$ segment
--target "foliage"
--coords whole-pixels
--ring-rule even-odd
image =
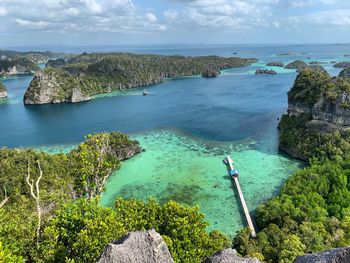
[[[311,127],[307,128],[307,122],[312,119],[308,115],[294,116],[283,115],[279,124],[280,132],[279,137],[281,149],[286,149],[294,156],[307,161],[313,158],[321,160],[333,160],[339,158],[348,158],[350,151],[350,132],[347,130],[319,131]]]
[[[255,253],[259,253],[263,255],[266,262],[293,262],[296,256],[301,254],[315,252],[341,246],[350,245],[349,225],[350,221],[350,173],[350,161],[339,160],[337,161],[314,162],[311,166],[300,171],[288,179],[281,191],[280,195],[257,207],[257,222],[262,231],[258,233],[256,240],[249,240],[247,232],[241,231],[235,239],[235,245],[239,252],[246,255],[252,255]]]
[[[118,239],[124,233],[131,231],[154,229],[159,232],[167,243],[170,251],[176,262],[200,262],[207,256],[229,245],[226,237],[218,231],[214,231],[208,234],[206,230],[208,223],[204,221],[204,215],[200,213],[198,208],[184,207],[175,202],[170,202],[162,206],[153,199],[146,202],[131,200],[124,200],[120,198],[116,200],[114,209],[99,207],[96,199],[91,200],[81,199],[74,203],[66,205],[56,213],[56,216],[49,221],[43,231],[42,238],[39,248],[35,249],[32,258],[39,262],[56,262],[73,261],[77,263],[82,262],[95,262],[108,242]]]
[[[42,209],[42,219],[45,224],[52,216],[57,208],[60,208],[66,202],[74,199],[86,191],[97,193],[96,184],[90,184],[88,189],[79,183],[86,175],[86,171],[80,169],[83,161],[88,155],[90,163],[90,168],[99,169],[100,173],[94,175],[104,177],[109,175],[111,171],[101,169],[104,167],[110,167],[110,162],[119,164],[120,157],[122,159],[128,150],[138,149],[139,147],[137,142],[129,140],[128,136],[117,133],[102,133],[89,136],[85,142],[72,152],[67,154],[49,154],[29,149],[8,149],[4,148],[0,150],[0,200],[3,200],[5,196],[5,188],[9,200],[3,208],[4,217],[0,217],[0,239],[5,247],[11,246],[14,250],[11,252],[16,255],[28,256],[28,250],[34,245],[33,240],[35,240],[35,231],[37,224],[37,215],[35,203],[30,194],[30,190],[25,180],[27,174],[28,162],[30,166],[31,176],[35,182],[40,173],[36,164],[39,160],[43,172],[43,176],[40,182],[40,201]],[[103,158],[101,163],[99,160],[100,156],[95,155],[96,149],[103,146],[106,141],[96,144],[99,138],[109,138],[108,155],[107,159]],[[89,179],[94,180],[93,175]],[[94,167],[100,165],[101,167]]]

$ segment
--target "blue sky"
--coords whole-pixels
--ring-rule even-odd
[[[32,46],[46,44],[88,45],[143,44],[172,43],[336,43],[350,42],[350,0],[345,0],[0,0],[0,46]]]

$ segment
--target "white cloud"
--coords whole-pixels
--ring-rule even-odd
[[[174,10],[170,9],[169,9],[165,11],[164,10],[163,14],[166,19],[172,20],[176,20],[178,17],[178,12]]]
[[[156,16],[152,13],[147,13],[145,16],[146,20],[149,22],[156,22],[158,20]]]
[[[141,8],[136,7],[131,0],[34,0],[0,0],[0,17],[4,18],[3,22],[4,26],[3,30],[13,31],[22,29],[41,30],[47,30],[56,29],[57,32],[66,33],[103,32],[141,32],[165,30],[166,27],[159,21],[155,14],[148,12],[143,14]],[[2,7],[6,5],[6,9]]]

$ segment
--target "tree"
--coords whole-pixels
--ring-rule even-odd
[[[38,244],[40,236],[41,220],[42,214],[42,210],[40,200],[40,191],[39,187],[40,181],[43,175],[43,173],[41,167],[40,162],[38,159],[37,163],[39,171],[39,176],[36,181],[35,184],[35,190],[34,187],[34,180],[30,178],[31,174],[30,173],[30,163],[28,160],[28,167],[26,181],[29,187],[30,187],[30,191],[31,195],[34,199],[36,204],[38,220],[37,228],[36,232],[37,244]]]
[[[79,146],[74,152],[73,156],[75,157],[75,168],[74,172],[75,176],[75,188],[80,195],[92,199],[100,195],[104,189],[106,180],[111,174],[113,172],[119,168],[120,163],[117,157],[110,152],[110,135],[107,133],[98,133],[100,134],[88,135],[87,137],[87,141]]]

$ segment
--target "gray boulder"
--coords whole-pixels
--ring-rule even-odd
[[[227,249],[225,250],[224,250],[217,252],[211,256],[205,259],[202,263],[260,263],[260,261],[254,258],[242,258],[238,256],[236,250],[232,249]]]
[[[98,263],[174,263],[166,244],[163,240],[161,236],[154,230],[149,230],[141,233],[141,231],[128,233],[116,241],[107,245]]]
[[[348,67],[347,67],[340,72],[339,76],[341,77],[345,77],[350,78],[350,66]]]
[[[350,247],[347,247],[343,248],[339,248],[322,252],[297,257],[294,263],[349,263],[350,261]]]

